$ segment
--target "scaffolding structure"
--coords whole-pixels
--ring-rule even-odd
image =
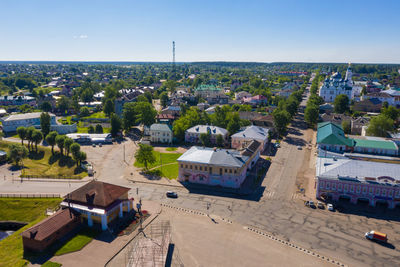
[[[164,267],[166,262],[168,251],[170,245],[171,237],[171,227],[169,221],[160,221],[160,222],[151,224],[146,230],[146,231],[141,234],[129,245],[125,261],[127,267]]]

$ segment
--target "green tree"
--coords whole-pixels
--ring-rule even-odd
[[[43,136],[47,136],[50,131],[51,123],[51,119],[50,115],[46,112],[45,112],[41,114],[40,119],[41,130],[43,134]]]
[[[167,92],[162,92],[159,97],[160,97],[160,102],[162,107],[165,108],[167,106],[169,99]]]
[[[50,112],[52,110],[52,106],[48,101],[44,101],[40,106],[40,109],[44,112]]]
[[[240,124],[240,119],[238,114],[236,112],[235,114],[229,122],[227,126],[227,130],[228,130],[230,136],[236,133],[240,130],[241,125]]]
[[[202,145],[206,147],[209,147],[211,144],[211,135],[208,131],[208,133],[202,133],[200,134],[200,138],[199,138]]]
[[[95,130],[93,126],[91,124],[88,128],[88,133],[92,134],[93,132],[94,134]]]
[[[57,107],[61,112],[65,113],[65,111],[67,111],[70,106],[71,102],[68,97],[67,97],[63,95],[63,96],[60,97],[57,101]]]
[[[135,156],[136,161],[137,161],[145,166],[145,170],[148,170],[148,164],[151,164],[155,162],[156,161],[155,157],[153,153],[153,147],[149,145],[143,144],[139,144],[139,149],[136,151]]]
[[[54,155],[54,147],[56,143],[56,138],[58,135],[59,134],[55,131],[50,132],[48,135],[47,135],[45,139],[47,143],[51,146],[52,150],[52,154]]]
[[[71,144],[70,149],[72,156],[75,161],[77,165],[78,166],[79,166],[80,152],[81,152],[80,150],[80,146],[79,144],[74,142],[75,143]]]
[[[149,127],[150,126],[155,122],[155,118],[157,114],[156,110],[154,108],[151,103],[145,102],[137,102],[135,106],[135,111],[137,115],[136,118],[137,118],[136,121],[137,123],[141,123],[144,125]]]
[[[275,127],[279,135],[283,135],[285,133],[287,125],[289,124],[290,120],[290,114],[285,110],[278,110],[278,109],[273,112],[274,124]]]
[[[381,113],[394,121],[396,121],[400,114],[400,110],[392,106],[390,106],[386,108],[383,108]]]
[[[35,144],[35,149],[37,153],[38,151],[37,145],[43,140],[43,135],[41,131],[37,130],[35,130],[34,132],[33,130],[32,136],[32,140]]]
[[[78,166],[82,164],[82,161],[85,161],[87,158],[87,156],[85,152],[81,151],[77,154],[77,156],[76,160],[78,161],[77,164]],[[78,163],[79,161],[79,165]]]
[[[137,103],[131,103],[133,102],[124,104],[123,109],[123,127],[125,131],[129,131],[131,127],[135,125],[136,121],[136,117],[135,104]]]
[[[64,144],[65,140],[65,136],[63,135],[57,135],[56,139],[55,140],[56,143],[60,151],[61,157],[63,154]]]
[[[95,133],[97,133],[102,134],[103,132],[103,128],[101,124],[96,124],[95,129]]]
[[[223,147],[224,145],[224,139],[222,135],[220,134],[218,134],[216,138],[216,143],[218,147]]]
[[[308,125],[312,127],[317,123],[319,115],[319,107],[316,105],[309,103],[311,104],[307,104],[304,114],[304,118]]]
[[[18,166],[20,161],[28,156],[28,149],[24,146],[20,144],[15,143],[11,143],[13,144],[10,144],[8,154],[9,159],[15,162],[16,166]]]
[[[122,128],[122,122],[121,120],[116,114],[112,113],[111,116],[111,122],[110,120],[111,128],[111,133],[113,137],[116,137],[118,133],[119,133]]]
[[[73,139],[72,139],[68,137],[66,137],[64,141],[64,144],[65,154],[68,158],[70,152],[70,148],[73,143],[74,143]]]
[[[31,143],[33,148],[32,140],[33,142],[32,138],[32,135],[35,130],[36,130],[35,127],[31,126],[27,128],[26,134],[26,138],[28,141],[28,149],[29,151],[31,149],[30,144],[31,146]]]
[[[17,133],[18,135],[21,140],[21,144],[23,145],[23,142],[26,137],[27,132],[27,128],[22,126],[21,126],[17,128]]]
[[[385,114],[381,114],[377,116],[372,118],[369,124],[367,129],[367,133],[370,135],[382,137],[386,137],[388,134],[388,132],[390,132],[394,130],[394,121],[390,118],[384,115]]]
[[[350,134],[351,132],[351,122],[347,120],[346,120],[342,122],[342,127],[345,134]]]
[[[334,111],[337,113],[343,114],[344,113],[347,111],[349,111],[349,99],[347,95],[341,94],[336,97],[334,101]]]
[[[88,117],[90,115],[90,111],[88,107],[82,107],[80,108],[80,112],[79,116],[82,117]]]
[[[105,116],[110,117],[112,113],[113,113],[115,109],[114,105],[114,101],[111,99],[107,99],[105,102],[103,110],[103,112],[107,115]]]

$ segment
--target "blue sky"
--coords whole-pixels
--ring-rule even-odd
[[[213,0],[184,1],[176,0],[111,0],[107,1],[99,0],[62,1],[54,0],[0,0],[1,27],[0,40],[0,60],[134,61],[172,61],[172,40],[176,41],[176,61],[246,61],[269,62],[283,61],[298,62],[377,62],[400,63],[400,20],[397,15],[400,10],[400,0],[350,0],[344,1],[313,0],[237,1]]]

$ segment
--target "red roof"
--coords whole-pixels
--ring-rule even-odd
[[[68,194],[65,198],[66,198],[73,203],[78,203],[83,204],[87,206],[95,206],[105,208],[107,207],[126,193],[131,189],[129,188],[116,185],[93,180],[85,185]]]
[[[51,216],[38,223],[32,227],[24,231],[21,235],[26,238],[33,239],[39,241],[43,240],[50,236],[55,232],[62,228],[69,223],[79,216],[76,212],[67,208],[67,209],[60,210]]]

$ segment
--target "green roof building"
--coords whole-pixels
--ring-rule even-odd
[[[399,153],[399,149],[395,142],[387,140],[369,139],[362,139],[350,138],[346,137],[343,130],[341,126],[338,125],[331,122],[318,123],[317,138],[317,144],[319,149],[330,151],[339,152],[352,152],[361,153],[382,155],[393,156],[397,156]]]
[[[208,97],[212,97],[220,94],[223,93],[223,89],[214,85],[213,85],[202,84],[194,88],[194,94],[197,96],[204,97],[202,98]]]

